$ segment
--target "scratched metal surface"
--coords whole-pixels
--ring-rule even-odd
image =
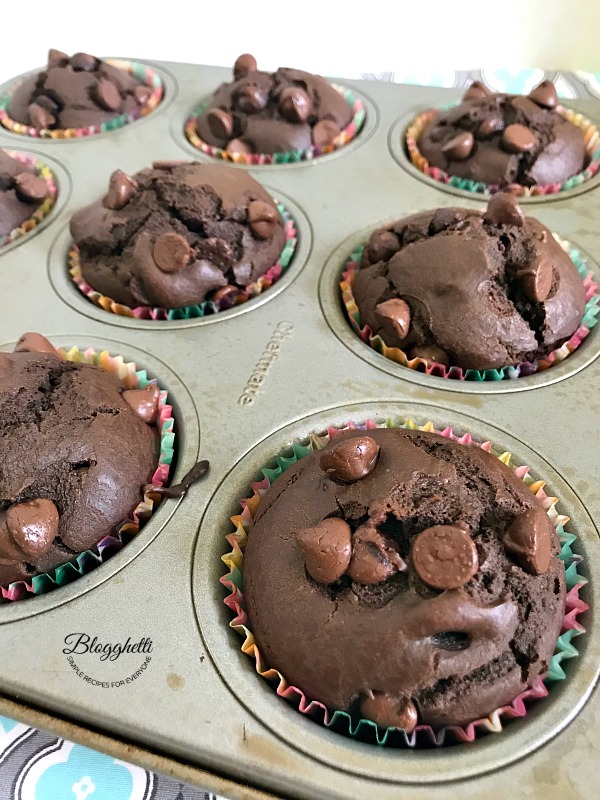
[[[0,608],[0,711],[61,733],[69,721],[68,736],[232,797],[262,797],[261,790],[286,797],[363,798],[453,798],[458,785],[464,799],[501,796],[519,786],[522,797],[545,798],[549,788],[560,798],[593,797],[600,746],[600,703],[593,691],[600,663],[600,641],[595,611],[600,564],[597,527],[600,499],[596,485],[600,331],[593,331],[576,354],[544,374],[498,384],[453,383],[409,372],[376,355],[354,337],[344,320],[335,291],[343,258],[381,222],[421,209],[458,203],[479,208],[479,201],[425,181],[403,161],[398,136],[415,109],[456,98],[459,91],[347,80],[367,103],[367,123],[357,140],[342,151],[309,164],[253,169],[251,173],[290,208],[299,229],[299,248],[288,272],[274,288],[238,309],[201,320],[160,324],[119,318],[89,304],[70,283],[65,270],[69,214],[104,193],[109,174],[118,167],[132,174],[156,159],[204,158],[185,141],[181,127],[195,103],[229,75],[225,69],[158,63],[168,93],[162,107],[146,119],[116,132],[82,141],[37,141],[0,132],[0,146],[37,153],[56,171],[60,195],[56,210],[33,236],[2,251],[0,261],[3,284],[0,349],[9,349],[23,330],[39,329],[57,344],[108,348],[158,376],[174,400],[179,440],[176,480],[201,456],[211,460],[211,473],[180,503],[166,501],[134,541],[95,572],[51,594]],[[590,582],[586,598],[592,605],[580,657],[569,664],[567,681],[500,736],[490,736],[472,745],[417,753],[386,750],[343,739],[302,718],[257,677],[231,631],[218,582],[228,518],[261,466],[293,440],[335,423],[389,415],[449,425],[512,451],[516,460],[546,479],[579,536]],[[527,202],[527,210],[591,257],[600,259],[599,190],[595,183],[557,198]],[[152,639],[151,662],[129,683],[144,659],[137,653],[102,662],[91,654],[72,656],[75,667],[64,652],[66,636],[81,631],[103,643]],[[600,117],[598,100],[575,100],[570,105],[593,117]]]

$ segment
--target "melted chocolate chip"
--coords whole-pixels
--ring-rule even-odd
[[[393,298],[377,305],[374,312],[384,328],[388,328],[390,333],[396,336],[399,340],[403,340],[408,335],[411,319],[410,308],[406,302],[398,298]]]
[[[367,693],[361,700],[360,707],[363,718],[371,720],[384,728],[393,727],[403,730],[408,733],[412,732],[418,723],[418,711],[410,698],[404,697],[398,698],[384,692],[375,691]]]
[[[558,96],[554,84],[548,80],[544,80],[530,92],[529,97],[532,100],[538,105],[547,109],[554,109],[558,104]]]
[[[118,87],[112,81],[105,79],[101,79],[95,86],[92,93],[93,100],[103,109],[109,111],[120,111],[122,104],[122,99]]]
[[[251,72],[255,72],[257,69],[257,60],[250,54],[246,53],[239,56],[234,63],[233,71],[234,79],[236,80],[240,80]]]
[[[506,127],[503,133],[502,140],[503,147],[510,153],[524,153],[532,151],[535,147],[537,143],[537,137],[530,129],[523,125],[519,124],[513,124]]]
[[[373,233],[365,250],[366,259],[368,264],[374,264],[380,261],[388,261],[400,248],[400,241],[398,237],[394,232],[386,230],[381,230]]]
[[[40,203],[48,196],[48,187],[46,183],[42,178],[30,173],[21,173],[15,177],[15,188],[17,195],[22,202],[33,203]]]
[[[476,131],[476,138],[480,140],[489,138],[494,134],[504,129],[504,119],[500,116],[492,116],[483,120]]]
[[[161,271],[168,273],[176,272],[182,269],[189,263],[191,255],[191,249],[185,238],[179,234],[172,232],[168,232],[160,236],[154,244],[153,253],[154,260]]]
[[[513,553],[524,570],[536,576],[547,572],[551,560],[552,526],[546,513],[540,508],[530,508],[514,520],[508,528],[503,539],[504,545],[509,552]]]
[[[407,570],[406,564],[397,550],[395,542],[384,535],[367,523],[359,527],[353,536],[352,547],[352,557],[347,572],[354,582],[365,584],[374,584],[383,582],[398,572]]]
[[[20,337],[15,347],[15,352],[29,352],[48,353],[58,357],[56,350],[49,340],[40,334],[35,332],[27,332]]]
[[[480,81],[474,81],[467,89],[463,96],[463,101],[467,101],[476,99],[480,99],[489,96],[491,93],[489,89]]]
[[[333,478],[347,482],[354,482],[368,476],[375,468],[379,453],[379,448],[376,442],[369,436],[360,436],[346,439],[325,450],[322,454],[320,460],[320,467]]]
[[[462,161],[468,159],[472,152],[474,147],[474,138],[472,133],[465,131],[459,133],[443,145],[441,149],[443,153],[449,161]]]
[[[232,134],[234,126],[233,118],[231,114],[224,110],[219,108],[212,108],[207,113],[206,117],[208,125],[213,135],[219,139],[226,140],[230,138]]]
[[[158,405],[160,390],[156,384],[149,384],[143,389],[139,389],[127,390],[122,393],[122,397],[136,415],[141,419],[148,424],[154,423],[158,416]]]
[[[119,210],[123,208],[135,194],[138,188],[137,181],[133,178],[120,170],[115,170],[110,177],[108,192],[104,200],[105,207],[115,210]]]
[[[75,71],[85,71],[90,72],[95,71],[98,67],[98,59],[93,55],[85,53],[75,53],[70,59],[70,64]]]
[[[518,272],[517,276],[524,294],[528,299],[534,302],[542,302],[547,299],[552,286],[553,276],[553,268],[551,263],[543,256],[537,256],[534,261]]]
[[[65,52],[54,49],[49,49],[48,53],[47,64],[47,68],[50,69],[57,67],[62,67],[66,66],[69,62],[69,57]]]
[[[351,530],[347,522],[338,518],[329,518],[321,521],[313,527],[296,532],[296,541],[304,556],[306,569],[311,577],[316,581],[323,584],[331,584],[340,579],[349,566],[352,553]]]
[[[478,558],[476,545],[468,532],[458,527],[447,525],[436,525],[421,532],[413,541],[411,555],[413,565],[421,580],[428,585],[439,590],[454,589],[463,586],[474,576],[478,569]]]
[[[240,88],[236,95],[236,107],[241,111],[247,114],[253,114],[263,109],[267,103],[268,97],[259,87],[251,85],[245,85]]]
[[[28,110],[30,122],[33,127],[38,130],[42,130],[50,128],[51,126],[55,124],[56,120],[55,116],[40,105],[35,102],[29,105]]]
[[[30,558],[38,558],[49,549],[58,532],[59,518],[58,510],[52,501],[45,499],[37,499],[25,502],[13,504],[6,510],[6,523],[14,541],[24,554]]]
[[[192,484],[206,475],[209,470],[209,463],[206,459],[196,463],[188,472],[178,484],[167,487],[159,487],[151,485],[145,488],[148,491],[159,494],[164,497],[171,498],[181,498],[185,496]]]
[[[519,228],[524,226],[525,218],[516,198],[513,194],[505,192],[498,192],[489,199],[487,210],[484,213],[484,220],[495,225],[513,225]]]
[[[261,200],[253,200],[248,207],[248,223],[252,231],[257,238],[264,239],[270,238],[278,227],[280,218],[277,209],[266,202]]]
[[[298,87],[287,87],[281,94],[278,105],[280,114],[291,123],[306,122],[311,114],[313,106],[312,102],[308,94]]]

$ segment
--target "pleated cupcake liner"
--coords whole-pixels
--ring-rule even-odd
[[[150,518],[160,503],[161,498],[159,494],[148,489],[135,507],[130,516],[112,529],[92,548],[81,553],[72,559],[48,572],[33,576],[30,580],[21,580],[0,588],[0,602],[13,602],[45,594],[67,584],[92,571],[105,562],[134,538],[141,528]],[[127,389],[143,389],[149,384],[158,384],[156,379],[150,378],[145,370],[137,370],[134,362],[127,362],[120,356],[113,356],[107,351],[97,352],[92,348],[81,350],[73,346],[70,350],[57,348],[57,352],[65,361],[95,365],[114,375],[124,383]],[[168,392],[159,386],[160,392],[159,396],[157,429],[160,433],[160,455],[149,485],[159,487],[167,483],[174,458],[175,436],[172,407],[168,402]]]
[[[151,112],[159,105],[163,98],[164,90],[162,79],[151,67],[135,62],[126,60],[106,59],[106,63],[114,67],[125,71],[152,90],[150,97],[140,108],[134,111],[121,114],[98,125],[93,125],[79,128],[53,129],[38,129],[12,119],[9,115],[8,110],[12,94],[21,82],[19,81],[4,95],[0,99],[0,122],[5,128],[14,133],[37,138],[63,139],[87,137],[119,129],[145,116]]]
[[[253,154],[233,153],[205,142],[199,135],[196,129],[196,118],[209,106],[209,102],[204,101],[196,107],[185,124],[184,131],[187,138],[194,147],[209,156],[226,161],[254,166],[295,163],[312,160],[321,156],[342,148],[355,138],[362,128],[366,113],[364,105],[360,99],[349,89],[332,83],[332,85],[344,98],[353,111],[353,117],[350,122],[330,144],[323,147],[314,146],[304,149],[273,153]]]
[[[117,302],[93,288],[82,275],[78,245],[72,244],[68,254],[68,268],[72,280],[86,298],[106,311],[122,316],[159,321],[185,320],[205,317],[240,305],[258,296],[275,284],[287,270],[295,253],[297,242],[297,231],[295,223],[290,213],[283,204],[276,201],[278,209],[284,221],[285,243],[276,263],[254,282],[244,288],[238,287],[238,291],[218,301],[206,300],[196,305],[170,309],[141,305],[133,308]]]
[[[349,421],[344,428],[329,427],[324,435],[311,434],[305,442],[294,442],[269,465],[262,468],[263,479],[252,483],[250,496],[240,500],[242,512],[230,518],[235,530],[225,537],[231,549],[222,558],[229,571],[219,579],[228,592],[224,601],[235,617],[228,625],[243,639],[241,651],[254,660],[256,672],[272,684],[277,694],[287,700],[302,714],[331,730],[365,742],[397,748],[419,748],[471,742],[485,733],[500,733],[508,719],[525,717],[531,701],[547,697],[553,683],[568,678],[562,665],[579,654],[573,640],[586,632],[579,618],[589,607],[579,595],[588,580],[578,572],[582,557],[571,549],[578,537],[564,529],[570,518],[557,511],[558,498],[549,495],[544,491],[545,481],[534,479],[527,466],[514,465],[510,452],[495,452],[490,442],[476,443],[468,433],[461,436],[455,435],[450,427],[437,431],[431,421],[419,426],[411,419],[403,421],[389,419],[379,425],[371,420],[358,424]],[[463,726],[446,726],[436,729],[427,725],[418,725],[410,734],[394,727],[384,728],[367,719],[357,720],[346,712],[328,709],[323,703],[309,697],[300,689],[289,684],[285,677],[264,659],[255,640],[245,608],[243,590],[244,553],[248,532],[265,493],[274,481],[291,466],[305,456],[326,446],[330,439],[347,430],[370,430],[378,427],[399,428],[432,432],[466,446],[478,447],[495,456],[507,466],[523,481],[542,504],[560,539],[561,549],[559,557],[565,566],[567,592],[563,625],[546,675],[536,678],[528,689],[520,694],[510,703],[494,710],[484,718],[476,719]]]
[[[478,194],[492,194],[507,188],[496,184],[489,184],[471,179],[458,177],[430,164],[419,148],[418,141],[425,128],[436,119],[440,111],[443,112],[459,104],[455,102],[443,106],[439,109],[429,109],[421,113],[410,123],[405,132],[405,146],[411,163],[422,173],[436,182]],[[537,184],[529,187],[514,183],[509,186],[513,194],[523,197],[533,197],[549,195],[572,189],[588,181],[596,175],[600,168],[600,134],[595,124],[581,114],[559,105],[555,109],[561,116],[581,129],[584,134],[585,150],[589,163],[583,170],[561,183]]]
[[[34,170],[35,175],[45,181],[48,191],[48,196],[35,209],[30,218],[4,236],[0,236],[0,248],[20,238],[38,226],[54,207],[57,195],[57,189],[54,177],[50,168],[40,160],[25,153],[9,150],[4,150],[9,156],[19,161],[25,166]]]
[[[354,250],[344,265],[340,287],[343,304],[352,330],[364,342],[381,355],[407,368],[427,374],[448,379],[482,382],[515,379],[532,375],[545,370],[563,361],[576,350],[596,325],[600,309],[599,284],[595,282],[593,273],[589,269],[585,258],[580,251],[554,233],[554,238],[571,259],[583,281],[586,300],[584,312],[579,326],[569,339],[558,348],[532,362],[528,361],[495,369],[478,370],[456,366],[447,367],[437,362],[429,362],[419,357],[411,359],[405,351],[398,347],[388,346],[379,334],[374,334],[368,325],[363,325],[353,291],[354,281],[360,265],[364,244]]]

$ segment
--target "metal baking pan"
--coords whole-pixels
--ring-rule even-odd
[[[398,137],[415,110],[456,98],[457,91],[342,80],[362,97],[368,113],[363,131],[347,148],[313,162],[251,169],[252,173],[291,210],[299,231],[299,246],[288,273],[270,290],[239,308],[206,318],[166,323],[116,317],[90,304],[69,281],[65,264],[70,214],[102,194],[115,167],[133,173],[157,159],[205,158],[186,141],[182,127],[193,107],[231,73],[214,67],[153,63],[165,82],[166,98],[157,111],[124,129],[86,139],[46,141],[0,132],[0,146],[35,153],[54,169],[60,191],[56,209],[33,234],[1,251],[0,348],[9,349],[24,330],[40,330],[55,343],[108,348],[158,376],[173,398],[178,432],[177,481],[200,455],[211,460],[211,473],[181,503],[166,501],[134,540],[99,569],[60,590],[34,599],[0,606],[0,712],[233,798],[400,798],[503,797],[517,788],[522,797],[595,798],[600,754],[600,698],[593,691],[600,667],[598,607],[600,494],[596,485],[600,415],[600,330],[593,330],[578,350],[564,362],[534,376],[495,383],[449,381],[412,372],[385,360],[357,339],[344,320],[336,285],[344,258],[377,224],[421,209],[459,204],[481,208],[481,201],[425,180],[404,158]],[[258,677],[232,631],[219,582],[229,517],[261,466],[291,441],[335,423],[389,415],[429,421],[493,441],[547,480],[578,536],[588,578],[586,635],[577,641],[582,654],[567,665],[568,679],[505,731],[470,744],[417,752],[386,749],[343,738],[302,717]],[[526,210],[587,254],[593,271],[600,256],[600,189],[594,180],[570,192],[527,202]],[[99,653],[66,654],[65,639],[79,633],[101,645],[151,640],[151,649],[101,661]],[[273,338],[281,344],[251,403],[243,400],[256,364]],[[578,101],[571,105],[588,116],[600,118],[598,101]]]

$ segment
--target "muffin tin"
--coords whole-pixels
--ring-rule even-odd
[[[294,797],[357,798],[475,798],[502,795],[515,789],[530,797],[592,797],[600,747],[600,698],[593,691],[600,669],[600,633],[596,615],[600,577],[600,497],[594,481],[598,458],[600,325],[567,360],[538,375],[494,383],[457,382],[415,373],[379,356],[353,334],[342,313],[337,284],[345,256],[375,226],[417,210],[457,204],[455,193],[420,178],[399,149],[400,120],[409,120],[416,110],[456,99],[456,91],[341,80],[361,97],[368,113],[363,130],[349,146],[312,162],[252,168],[250,172],[290,209],[298,226],[298,250],[286,274],[273,288],[238,308],[201,319],[160,322],[119,317],[94,306],[80,294],[67,275],[68,221],[72,212],[101,195],[114,168],[131,173],[159,159],[210,160],[189,145],[182,130],[189,112],[230,73],[219,68],[151,63],[165,81],[165,102],[147,117],[120,130],[77,141],[40,141],[0,131],[0,147],[32,152],[54,168],[59,190],[58,204],[39,229],[0,251],[0,273],[3,279],[0,349],[10,349],[23,330],[39,330],[58,345],[91,346],[120,354],[156,376],[172,397],[178,434],[177,482],[199,457],[210,459],[211,471],[182,501],[166,500],[134,540],[99,569],[52,593],[0,607],[0,712],[234,798]],[[396,751],[342,738],[300,715],[255,674],[252,662],[240,652],[220,583],[230,517],[261,466],[289,443],[332,425],[389,417],[410,418],[490,440],[547,481],[546,491],[560,498],[560,510],[570,516],[590,582],[583,596],[591,608],[582,619],[589,633],[575,642],[581,656],[564,664],[568,680],[551,688],[550,697],[531,706],[526,717],[473,743],[425,751]],[[589,256],[589,267],[600,277],[599,189],[593,180],[578,192],[527,201],[526,210]],[[127,652],[111,662],[91,653],[68,655],[65,638],[81,632],[103,644],[152,639],[151,661]],[[258,382],[251,376],[271,340],[280,344]],[[597,100],[568,103],[591,118],[600,116]],[[480,209],[482,200],[462,195],[459,204]]]

